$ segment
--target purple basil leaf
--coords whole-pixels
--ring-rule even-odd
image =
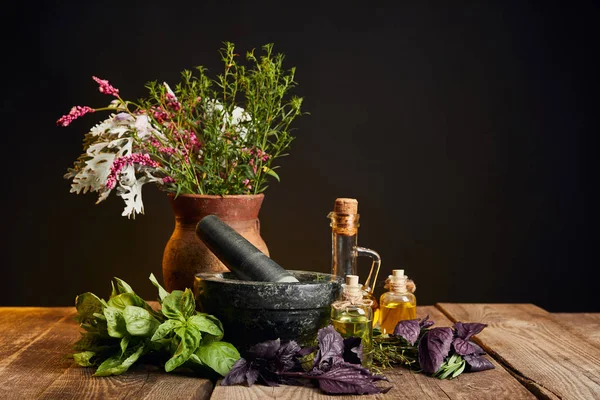
[[[454,339],[452,344],[456,353],[462,356],[466,355],[475,354],[480,348],[470,341],[464,340],[459,337]]]
[[[469,343],[476,349],[473,354],[479,355],[483,355],[487,353],[479,346],[479,345],[474,342],[470,340],[469,339]]]
[[[453,325],[456,331],[457,337],[465,340],[469,340],[473,336],[481,332],[488,325],[479,323],[467,323],[457,322]]]
[[[350,363],[355,364],[361,364],[363,355],[363,346],[361,338],[355,337],[344,338],[344,349],[343,360]]]
[[[255,368],[252,368],[252,364],[246,373],[246,378],[248,385],[248,386],[252,386],[257,380],[259,376],[259,370]]]
[[[343,361],[344,347],[343,337],[334,329],[332,325],[327,326],[327,327],[319,329],[318,336],[319,349],[315,358],[314,366],[324,371],[328,370],[334,365]]]
[[[491,369],[495,368],[493,364],[487,359],[479,355],[466,355],[462,357],[466,361],[469,371],[474,372],[482,371]]]
[[[336,365],[330,370],[319,375],[312,376],[312,378],[317,379],[319,386],[325,393],[332,394],[370,394],[385,393],[391,389],[391,387],[381,389],[374,384],[375,382],[388,379],[382,376],[373,374],[367,369],[354,364],[344,363],[343,362]]]
[[[278,371],[286,371],[292,368],[296,365],[296,359],[295,357],[300,350],[300,346],[294,341],[290,341],[280,346],[275,355],[277,367]]]
[[[248,351],[249,355],[254,358],[260,358],[268,360],[275,358],[276,354],[280,347],[280,340],[279,338],[275,340],[269,340],[255,345],[251,347]]]
[[[438,327],[430,330],[420,339],[418,349],[419,361],[421,368],[424,372],[432,374],[438,370],[449,352],[453,337],[453,332],[451,328],[447,327]]]
[[[434,325],[434,321],[429,320],[429,314],[419,321],[419,325],[421,329],[426,329]]]
[[[421,328],[419,322],[416,318],[415,320],[405,320],[399,321],[394,330],[393,335],[395,336],[399,336],[406,340],[410,345],[414,345],[419,336]]]
[[[247,374],[250,369],[250,366],[244,358],[240,358],[235,362],[230,371],[224,378],[221,383],[221,385],[226,386],[232,385],[241,384],[248,381],[249,386],[251,386],[253,382],[251,384],[247,378]],[[255,372],[258,373],[258,371]]]
[[[298,357],[303,357],[314,352],[319,348],[316,347],[305,347],[301,349],[297,354]]]

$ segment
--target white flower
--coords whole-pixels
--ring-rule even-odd
[[[243,124],[244,122],[248,122],[252,120],[250,114],[240,107],[235,107],[230,116],[224,109],[223,105],[217,100],[209,100],[207,103],[207,111],[210,117],[215,110],[222,116],[223,122],[221,132],[225,133],[228,129],[232,130],[240,136],[245,141],[248,129]]]

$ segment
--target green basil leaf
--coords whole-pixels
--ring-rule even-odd
[[[175,290],[164,298],[162,305],[162,312],[167,318],[181,320],[179,321],[185,322],[187,318],[194,314],[195,310],[195,300],[192,292],[188,287],[185,291]]]
[[[98,368],[94,375],[95,376],[106,376],[122,374],[142,356],[145,350],[144,344],[143,342],[122,356],[113,356],[104,361]]]
[[[112,307],[116,308],[122,311],[128,306],[132,306],[143,307],[145,308],[146,302],[134,293],[124,293],[116,296],[112,297],[108,300],[108,305]]]
[[[102,314],[103,310],[107,303],[92,293],[88,292],[77,296],[75,301],[76,305],[76,309],[78,313],[76,320],[80,323],[88,323],[95,319],[94,314]]]
[[[183,314],[184,318],[188,318],[193,315],[194,315],[195,311],[195,301],[193,293],[189,288],[186,288],[183,294],[181,301],[181,310]]]
[[[169,295],[164,298],[162,305],[162,312],[165,317],[178,320],[185,322],[185,317],[184,319],[183,313],[180,307],[181,300],[184,292],[179,290],[173,290]]]
[[[118,294],[130,293],[135,294],[134,290],[124,281],[116,277],[113,277],[114,281],[116,281],[117,285],[116,290]]]
[[[126,324],[126,328],[129,333],[134,336],[152,336],[160,324],[146,309],[135,306],[126,306],[123,312],[123,314]]]
[[[169,319],[163,323],[157,328],[152,337],[150,341],[157,341],[162,339],[166,336],[170,334],[174,329],[179,328],[183,326],[183,322],[177,320]]]
[[[125,320],[120,310],[116,308],[109,306],[104,309],[104,314],[106,318],[107,322],[107,326],[108,334],[112,337],[121,338],[127,334],[127,330]]]
[[[131,336],[125,336],[120,340],[121,355],[124,355],[127,349]]]
[[[219,339],[215,340],[220,340],[223,336],[223,332],[222,328],[206,316],[202,315],[192,315],[187,321],[188,325],[194,327],[200,331],[208,333],[213,336]]]
[[[153,274],[151,273],[149,278],[150,280],[157,289],[158,289],[160,301],[162,302],[166,296],[170,295],[169,294],[159,283]]]
[[[201,336],[200,332],[193,328],[186,328],[185,327],[176,329],[176,333],[182,338],[175,352],[165,365],[165,369],[168,373],[180,366],[188,360],[198,347]]]
[[[199,346],[194,354],[202,361],[202,363],[208,366],[218,373],[223,376],[227,375],[233,365],[240,357],[240,355],[236,348],[231,343],[216,341],[218,342],[212,342],[206,345]]]
[[[86,351],[82,352],[73,354],[73,357],[76,363],[81,366],[86,367],[91,366],[94,364],[90,361],[96,354],[97,353],[90,351]]]

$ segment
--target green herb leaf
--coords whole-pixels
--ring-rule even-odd
[[[279,183],[280,181],[280,179],[278,175],[274,170],[269,168],[265,166],[264,165],[263,170],[266,174],[271,176],[275,178]]]
[[[181,339],[175,352],[165,365],[165,370],[169,372],[180,366],[188,360],[198,347],[201,337],[200,332],[193,328],[182,327],[175,330],[176,333]]]
[[[131,336],[124,336],[121,340],[120,345],[121,351],[121,355],[124,355],[127,349]]]
[[[159,283],[153,274],[151,273],[149,278],[150,280],[157,289],[158,289],[160,301],[162,302],[169,294]]]
[[[150,341],[157,341],[162,339],[168,335],[176,329],[182,327],[184,323],[178,320],[169,319],[163,323],[157,328],[152,337]]]
[[[121,311],[114,307],[109,306],[104,309],[104,314],[107,320],[107,324],[108,334],[112,337],[121,338],[127,334],[127,330],[125,320]]]
[[[126,324],[127,331],[134,336],[152,336],[157,328],[160,324],[146,309],[135,306],[127,306],[124,310],[123,314]]]
[[[147,303],[137,295],[134,293],[123,293],[116,296],[112,297],[108,300],[108,305],[122,311],[128,306],[146,307]]]
[[[97,353],[90,351],[86,351],[82,352],[73,354],[73,357],[76,363],[84,367],[92,366],[94,364],[90,361],[96,354]]]
[[[116,281],[117,285],[116,289],[118,294],[128,293],[132,293],[135,294],[134,290],[124,281],[116,277],[112,278]]]
[[[92,293],[88,292],[77,296],[75,301],[76,309],[78,313],[76,320],[81,323],[89,323],[90,321],[95,319],[94,314],[100,314],[103,312],[103,308],[106,306],[106,302]]]
[[[141,357],[145,349],[143,341],[133,349],[129,351],[123,356],[114,356],[107,359],[99,366],[94,376],[103,376],[118,375],[123,373]]]
[[[234,346],[226,342],[215,341],[217,342],[212,342],[206,345],[199,346],[194,354],[201,360],[203,364],[208,366],[218,373],[223,376],[227,375],[234,363],[240,358],[240,354]]]
[[[195,302],[192,291],[186,287],[185,291],[175,290],[163,299],[162,312],[167,318],[173,319],[177,319],[183,322],[195,312]]]
[[[206,316],[204,315],[192,315],[187,321],[188,325],[194,327],[200,331],[208,333],[214,337],[219,338],[215,340],[219,340],[223,337],[223,333],[222,326],[218,325]]]

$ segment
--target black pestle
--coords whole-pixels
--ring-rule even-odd
[[[208,215],[200,220],[196,227],[196,234],[202,241],[215,255],[225,265],[241,280],[252,281],[279,282],[299,282],[295,277],[274,261],[263,253],[251,243],[215,215]]]

